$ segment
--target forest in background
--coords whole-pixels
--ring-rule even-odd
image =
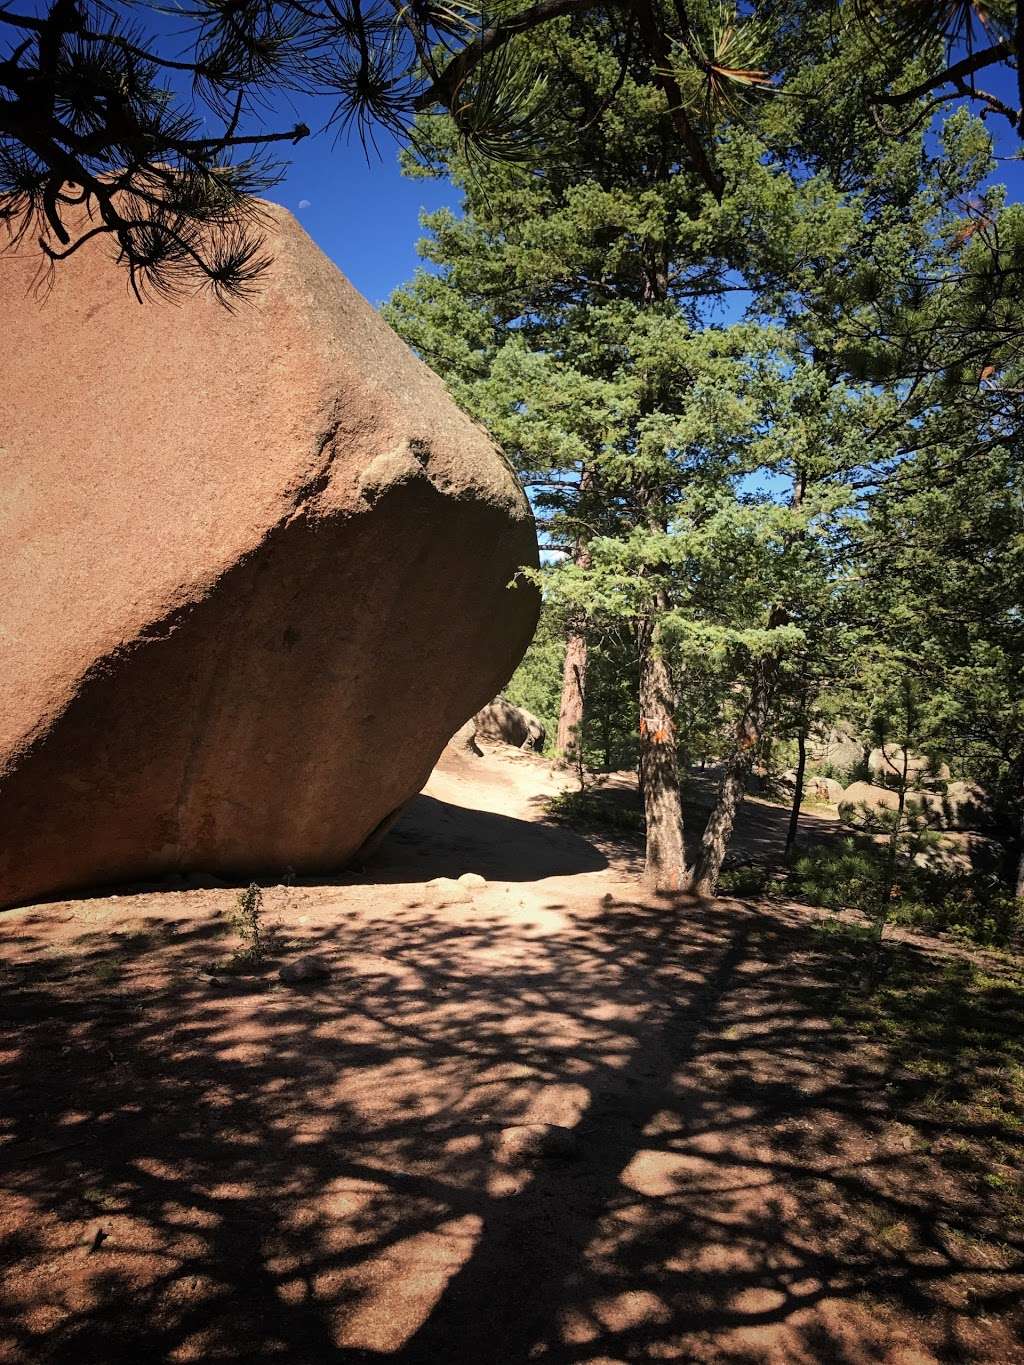
[[[388,303],[387,318],[500,442],[531,496],[549,561],[539,574],[545,605],[539,634],[507,693],[546,721],[552,750],[587,773],[639,767],[649,882],[661,889],[717,890],[744,790],[787,788],[796,808],[815,774],[848,785],[871,778],[871,752],[885,755],[874,785],[892,789],[896,801],[847,803],[851,839],[827,857],[791,848],[806,892],[887,918],[902,902],[982,938],[1011,940],[1020,928],[1024,770],[1024,507],[1020,456],[1022,207],[1007,200],[985,119],[964,103],[937,110],[927,91],[881,118],[863,90],[884,85],[893,55],[864,24],[837,24],[830,9],[792,25],[768,20],[736,31],[732,81],[702,87],[703,112],[726,187],[720,198],[685,164],[658,79],[616,20],[596,11],[562,20],[525,39],[547,73],[545,120],[530,160],[481,157],[449,119],[421,120],[404,166],[410,176],[448,177],[464,194],[464,212],[427,215],[423,270]],[[686,860],[681,793],[688,767],[716,764],[719,787],[694,859]],[[966,800],[982,814],[969,856],[952,864],[937,853],[951,804]],[[915,55],[906,76],[925,87],[941,53]],[[756,74],[782,73],[781,92],[766,93]]]

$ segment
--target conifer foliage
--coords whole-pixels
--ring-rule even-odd
[[[139,296],[209,287],[226,302],[252,291],[267,263],[250,195],[275,183],[279,153],[311,132],[307,122],[278,118],[282,103],[308,110],[313,129],[343,131],[353,126],[367,143],[380,131],[406,136],[415,115],[434,110],[450,117],[463,156],[480,161],[520,161],[576,130],[554,115],[579,90],[560,62],[558,36],[567,25],[589,26],[594,88],[612,102],[642,73],[645,99],[668,128],[672,159],[719,201],[734,182],[717,137],[723,123],[742,121],[789,87],[807,50],[828,54],[855,32],[871,50],[870,63],[847,67],[840,77],[897,141],[921,118],[920,107],[962,97],[1020,129],[1022,99],[1008,102],[982,89],[977,79],[996,66],[1018,71],[1021,20],[1012,4],[906,0],[882,4],[740,3],[734,8],[717,0],[617,0],[503,0],[485,9],[457,0],[194,0],[166,10],[127,0],[48,0],[0,6],[0,212],[15,243],[27,238],[49,269],[95,236],[110,241]],[[834,74],[823,71],[815,88],[790,91],[823,111],[836,104]],[[601,118],[593,104],[583,119]]]
[[[939,459],[991,459],[1014,419],[1007,357],[1017,318],[1007,303],[985,348],[986,375],[964,346],[969,327],[950,312],[949,288],[963,267],[965,204],[979,203],[989,164],[985,131],[965,108],[953,113],[931,151],[923,127],[897,140],[878,122],[863,92],[887,87],[890,55],[853,23],[837,39],[826,18],[761,34],[769,68],[787,71],[792,100],[705,101],[713,155],[726,187],[719,196],[683,155],[658,82],[605,15],[595,13],[544,33],[544,62],[557,74],[549,137],[530,166],[473,162],[451,122],[434,122],[405,161],[410,175],[449,175],[464,191],[464,216],[432,214],[422,251],[430,265],[389,304],[389,319],[506,447],[531,495],[554,563],[542,576],[548,620],[558,622],[566,640],[562,717],[573,686],[581,707],[575,744],[594,754],[596,727],[587,695],[587,651],[633,681],[631,722],[646,819],[648,880],[659,890],[714,894],[751,771],[777,741],[810,733],[839,704],[852,715],[901,649],[911,590],[927,617],[930,585],[898,575],[872,596],[882,524]],[[719,759],[719,790],[703,831],[684,831],[681,792],[685,766],[709,756]],[[837,80],[837,71],[858,72],[825,116],[800,97]],[[989,550],[1005,567],[1009,550],[1005,526]],[[1006,462],[992,475],[1014,503]],[[993,201],[993,232],[1012,227]],[[939,457],[936,419],[947,423]]]

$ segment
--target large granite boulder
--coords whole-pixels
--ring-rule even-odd
[[[492,742],[503,743],[539,752],[543,750],[546,736],[546,727],[538,718],[524,708],[519,707],[499,695],[475,715],[476,736]]]
[[[884,749],[876,748],[869,753],[868,766],[874,783],[897,787],[903,779],[905,761],[907,783],[925,785],[938,782],[948,782],[951,775],[947,764],[924,755],[908,754],[905,759],[903,748]]]
[[[865,747],[846,729],[841,726],[829,728],[819,734],[812,734],[807,740],[807,756],[814,762],[829,766],[834,772],[847,772],[854,768],[864,759]]]
[[[834,805],[838,805],[844,798],[844,787],[834,779],[812,774],[805,782],[805,796],[812,800]]]
[[[847,823],[861,824],[875,811],[897,811],[899,804],[898,794],[884,787],[878,787],[860,780],[849,785],[844,791],[839,803],[840,813]]]
[[[947,825],[951,830],[986,830],[992,824],[992,802],[990,796],[979,784],[969,781],[949,782],[942,798],[942,803]]]
[[[912,860],[915,865],[930,870],[950,874],[991,873],[996,871],[1003,860],[1005,851],[1001,842],[974,831],[955,830],[942,834],[934,845],[916,852]]]
[[[899,794],[890,788],[859,781],[851,784],[844,790],[838,803],[841,817],[847,824],[862,825],[869,822],[875,813],[886,811],[896,813],[899,808]],[[924,818],[931,827],[942,828],[942,798],[938,794],[913,789],[906,793],[904,805],[905,814],[909,817]]]
[[[533,586],[508,587],[519,566],[538,560],[528,503],[502,455],[282,208],[267,206],[269,244],[275,260],[253,304],[230,313],[208,297],[139,306],[103,246],[91,242],[60,266],[47,296],[31,293],[36,255],[6,255],[0,283],[5,336],[0,385],[0,672],[0,905],[94,884],[196,868],[232,875],[336,868],[354,855],[423,784],[446,741],[509,677],[532,635],[539,604]]]

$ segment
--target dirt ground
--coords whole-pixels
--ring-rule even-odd
[[[1024,1246],[998,1225],[997,1205],[964,1190],[932,1154],[928,1133],[886,1048],[849,1030],[833,1013],[834,980],[813,914],[796,906],[659,900],[641,892],[637,848],[594,841],[543,821],[542,802],[560,783],[537,757],[501,751],[445,762],[367,867],[328,884],[285,884],[265,890],[266,918],[278,930],[270,959],[249,973],[219,972],[238,943],[228,920],[238,891],[199,877],[174,889],[126,890],[6,912],[0,949],[0,1360],[20,1365],[182,1361],[422,1365],[606,1365],[633,1360],[756,1363],[1023,1361]],[[502,1129],[539,1122],[573,1131],[570,1155],[509,1164],[499,1160]],[[438,907],[427,881],[474,871],[488,878],[469,903]],[[748,802],[744,817],[748,846],[775,847],[786,813]],[[330,976],[298,988],[279,981],[280,964],[313,951],[330,964]]]

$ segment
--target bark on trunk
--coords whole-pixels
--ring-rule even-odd
[[[736,812],[745,792],[746,782],[765,728],[769,711],[775,670],[773,660],[762,660],[756,667],[749,701],[738,727],[736,746],[726,766],[715,803],[702,836],[700,853],[689,877],[690,888],[698,895],[710,897],[715,894],[724,859],[734,828]]]
[[[675,726],[676,699],[669,669],[658,648],[657,624],[646,624],[641,632],[640,689],[640,773],[646,823],[646,852],[645,879],[654,890],[673,892],[685,888],[686,872]]]
[[[909,752],[909,740],[904,739],[903,747],[903,763],[898,792],[898,805],[888,844],[885,880],[882,888],[880,903],[878,909],[879,939],[883,934],[896,875],[898,848],[905,813],[908,782]],[[882,749],[883,758],[890,763],[883,742]]]
[[[570,629],[567,639],[556,741],[556,747],[560,754],[567,759],[571,758],[582,739],[588,652],[587,639],[579,629]]]
[[[583,628],[583,618],[570,621],[567,633],[562,685],[555,748],[565,762],[572,762],[582,745],[582,728],[585,710],[586,681],[588,662],[588,644]],[[586,570],[591,566],[591,558],[586,541],[581,536],[576,539],[572,554],[573,565]],[[594,477],[592,470],[582,467],[579,488],[580,501],[583,505],[593,488]]]
[[[1019,845],[1015,892],[1017,898],[1024,900],[1024,759],[1019,764],[1018,798],[1019,802]]]
[[[798,732],[797,738],[798,746],[798,760],[796,772],[796,781],[785,847],[785,856],[788,860],[795,845],[798,833],[799,817],[801,809],[806,761],[806,731],[801,728]]]

